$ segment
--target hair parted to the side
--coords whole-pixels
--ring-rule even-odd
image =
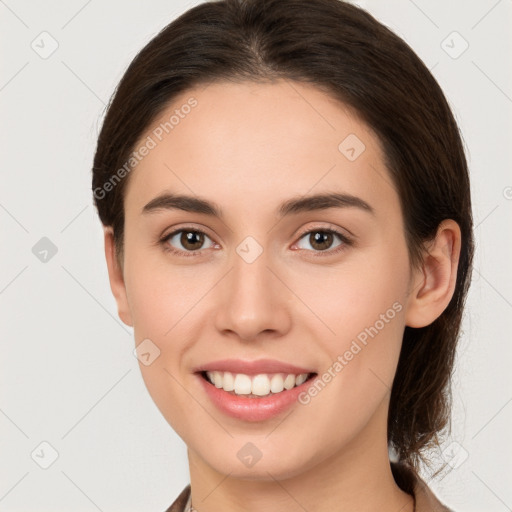
[[[388,438],[401,460],[417,468],[427,448],[435,444],[450,418],[450,382],[465,300],[470,280],[473,252],[472,217],[468,169],[459,129],[441,88],[422,61],[404,41],[362,9],[340,0],[223,0],[206,2],[190,9],[163,29],[138,54],[127,69],[109,104],[99,137],[93,164],[92,188],[95,202],[102,224],[113,227],[118,254],[122,260],[124,221],[123,197],[129,174],[106,193],[97,193],[126,162],[136,143],[155,119],[177,95],[194,86],[218,80],[268,81],[280,78],[313,84],[352,108],[377,134],[384,150],[387,168],[400,197],[409,251],[413,265],[419,262],[424,242],[433,238],[440,223],[445,219],[454,219],[461,228],[462,244],[454,296],[442,315],[426,328],[405,328],[401,353],[391,395],[388,422]]]

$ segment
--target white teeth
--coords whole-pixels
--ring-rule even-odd
[[[295,385],[300,385],[307,380],[307,375],[305,374],[301,374],[297,376],[295,380]]]
[[[237,374],[234,381],[234,392],[237,394],[251,394],[251,379],[248,375],[242,374]]]
[[[306,381],[308,376],[306,373],[297,375],[291,374],[259,374],[252,377],[245,374],[233,374],[230,372],[212,371],[206,372],[208,380],[218,388],[233,392],[238,395],[247,395],[252,394],[258,396],[267,396],[271,393],[278,393],[300,385]]]
[[[277,393],[283,391],[284,387],[284,383],[283,378],[281,374],[276,374],[274,375],[273,375],[270,381],[270,389],[273,393]]]
[[[223,377],[221,373],[217,371],[214,371],[213,374],[214,381],[214,385],[218,388],[222,388],[223,386]]]
[[[223,379],[223,386],[222,386],[225,391],[233,391],[234,389],[234,377],[232,373],[228,372],[224,372]]]
[[[288,390],[293,388],[295,385],[295,379],[296,379],[295,375],[291,374],[290,374],[288,375],[287,375],[284,381],[284,388]]]
[[[270,381],[267,375],[262,374],[255,376],[252,380],[252,385],[251,387],[252,393],[258,396],[264,396],[270,394]]]

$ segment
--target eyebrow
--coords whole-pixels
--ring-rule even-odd
[[[332,208],[357,208],[374,215],[375,211],[368,203],[359,197],[343,193],[323,193],[309,196],[302,196],[285,201],[278,208],[276,212],[280,218],[297,213],[321,210]],[[224,215],[222,209],[215,203],[211,201],[197,197],[180,194],[164,193],[154,198],[143,207],[142,212],[143,214],[165,210],[179,210],[196,213],[204,214],[223,219]]]

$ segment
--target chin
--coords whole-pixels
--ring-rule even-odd
[[[232,478],[254,481],[267,481],[275,479],[281,480],[292,478],[313,467],[320,461],[321,448],[309,444],[306,452],[295,444],[294,449],[289,449],[277,438],[272,442],[264,440],[264,436],[259,437],[253,436],[236,436],[223,443],[216,444],[214,449],[212,439],[206,447],[204,438],[200,441],[199,446],[193,447],[191,443],[187,445],[195,455],[203,460],[218,473],[228,475]]]

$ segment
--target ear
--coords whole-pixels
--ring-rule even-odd
[[[417,328],[427,326],[436,320],[442,313],[450,302],[455,289],[461,242],[461,234],[459,225],[454,221],[450,219],[442,222],[439,226],[434,240],[425,247],[425,254],[421,267],[414,270],[408,297],[406,314],[405,318],[407,326]]]
[[[113,231],[112,227],[104,227],[104,239],[105,253],[111,289],[117,303],[119,317],[127,326],[133,326],[130,309],[128,303],[123,273],[123,269],[120,267],[116,253]]]

